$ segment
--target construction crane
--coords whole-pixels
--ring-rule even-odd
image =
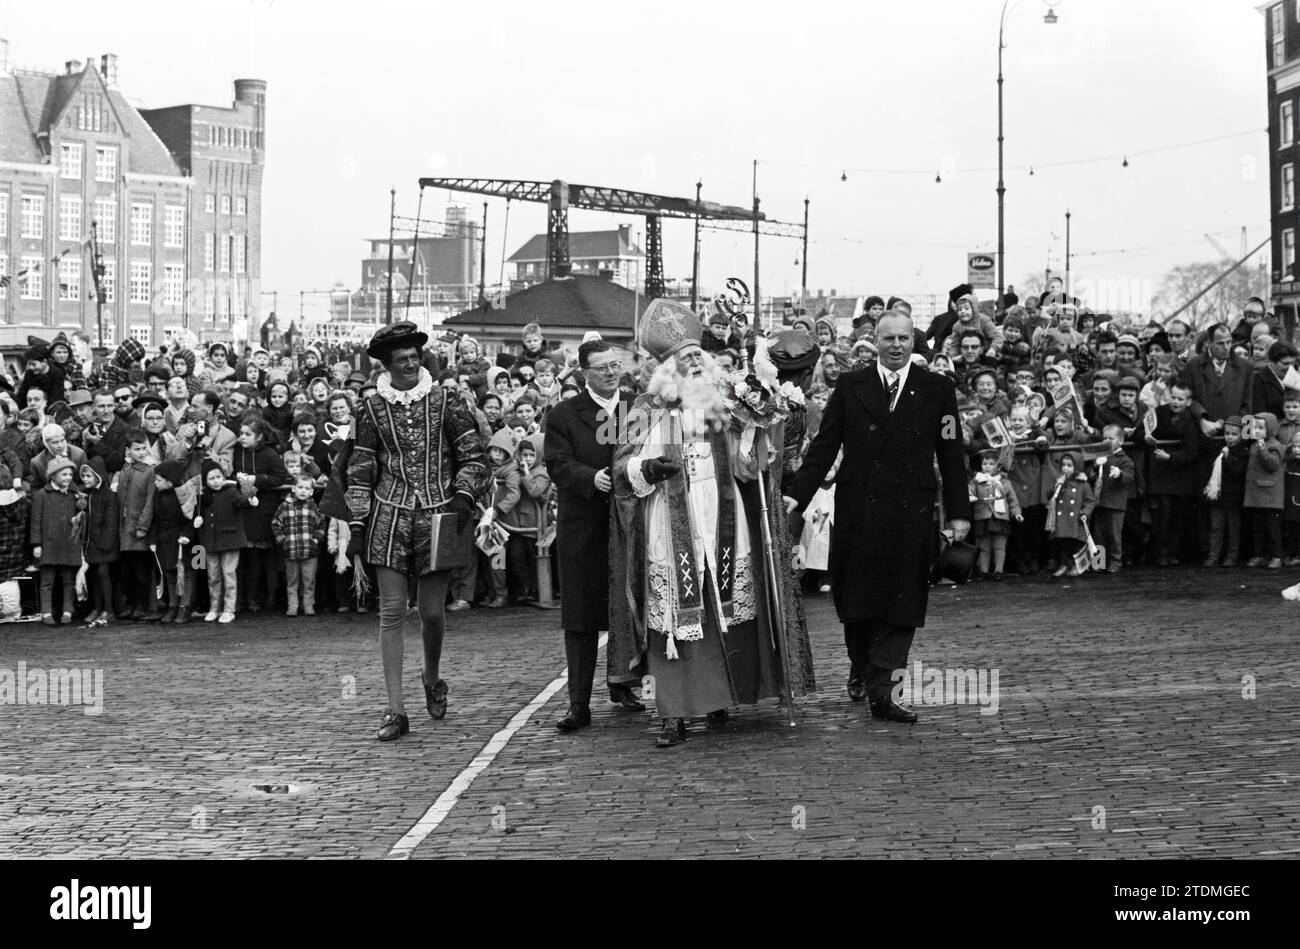
[[[781,236],[802,236],[805,262],[807,255],[807,221],[802,226],[771,221],[755,208],[725,205],[699,199],[699,184],[696,198],[678,198],[625,189],[574,184],[558,180],[549,182],[501,179],[459,178],[419,178],[420,189],[431,187],[547,204],[549,209],[547,236],[547,278],[566,277],[571,271],[567,219],[569,207],[617,213],[642,214],[647,219],[645,294],[652,298],[664,295],[661,218],[694,219],[697,228],[695,276],[693,280],[692,305],[696,302],[698,278],[698,228],[739,229],[740,222],[748,222],[744,229],[751,229],[757,224],[758,232]]]

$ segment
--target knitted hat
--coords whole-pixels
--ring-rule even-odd
[[[52,482],[56,474],[60,471],[66,469],[71,470],[75,469],[75,465],[68,456],[59,455],[53,458],[48,464],[46,471],[46,480]]]
[[[1128,389],[1139,392],[1141,391],[1141,384],[1136,378],[1130,375],[1122,375],[1115,384],[1116,392]]]
[[[220,464],[211,458],[205,458],[202,463],[201,470],[201,474],[202,480],[206,483],[209,473],[213,471],[222,471]]]
[[[506,452],[507,457],[513,457],[517,448],[517,441],[514,433],[509,427],[504,427],[494,434],[489,441],[488,448],[498,448]]]
[[[154,470],[155,475],[162,477],[174,485],[179,485],[186,480],[187,463],[179,460],[170,460],[157,465]],[[214,465],[219,468],[214,461]]]
[[[35,361],[47,361],[50,357],[49,348],[42,344],[37,344],[29,347],[25,353],[25,360],[29,363]]]

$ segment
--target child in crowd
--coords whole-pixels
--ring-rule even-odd
[[[30,521],[29,536],[34,558],[39,566],[40,581],[39,592],[42,624],[56,626],[54,615],[54,589],[57,583],[61,589],[62,625],[71,624],[76,573],[81,563],[80,537],[74,536],[72,524],[79,513],[77,509],[78,494],[71,488],[75,465],[66,457],[60,456],[51,460],[46,473],[47,485],[34,494]],[[83,517],[77,524],[85,522]]]
[[[542,415],[561,400],[560,385],[556,378],[556,366],[550,359],[542,358],[534,364],[535,376],[532,384],[539,414]]]
[[[1223,433],[1225,444],[1215,462],[1218,472],[1217,485],[1213,472],[1204,492],[1209,502],[1210,530],[1208,555],[1204,565],[1208,567],[1218,566],[1222,555],[1222,567],[1233,567],[1237,565],[1240,546],[1246,472],[1249,463],[1250,445],[1242,439],[1242,419],[1238,415],[1225,419]]]
[[[16,618],[21,612],[21,599],[18,593],[17,577],[25,576],[29,562],[28,551],[32,501],[29,497],[13,486],[14,472],[4,463],[0,461],[0,591],[7,590],[8,594],[0,592],[0,619]]]
[[[1292,434],[1286,450],[1285,477],[1285,496],[1283,514],[1283,547],[1285,556],[1284,566],[1300,566],[1300,429]]]
[[[1054,577],[1077,576],[1081,573],[1074,562],[1075,554],[1085,541],[1087,534],[1086,524],[1095,507],[1096,501],[1078,454],[1074,452],[1066,452],[1059,458],[1059,473],[1049,502],[1046,529],[1055,544],[1057,567]]]
[[[178,460],[164,462],[154,468],[154,486],[153,525],[155,540],[152,549],[161,571],[166,607],[160,619],[160,624],[187,623],[190,617],[188,607],[182,608],[178,590],[179,573],[189,558],[189,546],[194,535],[193,521],[185,515],[176,487],[186,481],[186,462]]]
[[[313,500],[314,479],[301,473],[293,483],[290,496],[283,501],[275,513],[272,523],[272,532],[285,558],[287,585],[287,616],[297,616],[300,602],[303,616],[315,616],[315,587],[319,546],[325,534],[327,520]]]
[[[525,429],[523,437],[527,438],[539,433],[538,414],[535,394],[530,390],[523,393],[516,401],[514,408],[514,414]]]
[[[208,622],[230,623],[234,620],[237,594],[237,575],[241,549],[246,545],[240,509],[260,504],[257,496],[247,497],[239,490],[236,482],[227,480],[218,463],[210,459],[204,459],[201,474],[204,487],[200,503],[200,514],[194,518],[194,527],[201,530],[201,541],[204,548],[210,600],[209,612],[203,618]]]
[[[1136,472],[1134,462],[1123,449],[1124,431],[1121,425],[1114,423],[1103,426],[1102,435],[1109,446],[1109,455],[1097,458],[1094,491],[1097,501],[1094,517],[1096,528],[1094,540],[1107,550],[1107,573],[1120,573],[1123,561],[1123,536],[1124,522],[1129,502],[1136,496]]]
[[[1253,541],[1252,551],[1254,555],[1246,566],[1277,569],[1282,567],[1282,519],[1285,497],[1284,451],[1277,439],[1278,419],[1270,412],[1258,412],[1255,417],[1246,475],[1243,507],[1251,524]]]
[[[514,510],[501,518],[502,523],[524,530],[535,530],[541,527],[550,495],[551,481],[544,465],[540,461],[543,437],[539,435],[520,441],[515,457],[520,472],[522,495]],[[537,598],[536,551],[537,533],[517,533],[511,532],[508,544],[508,586],[514,589],[516,600],[532,600]],[[540,377],[544,360],[538,360],[537,369]]]
[[[246,608],[254,614],[273,607],[278,593],[280,572],[271,523],[284,490],[291,482],[282,462],[273,445],[274,434],[269,424],[259,417],[249,417],[242,422],[233,456],[232,473],[245,497],[260,496],[266,503],[243,508],[244,549],[240,558],[236,610]]]
[[[514,459],[517,442],[513,433],[504,430],[495,434],[489,442],[488,461],[493,473],[494,489],[492,500],[496,519],[504,525],[509,525],[511,513],[520,501],[522,481],[518,465]],[[497,568],[492,565],[491,560],[485,556],[484,570],[490,597],[485,606],[492,608],[499,608],[507,604],[507,577],[505,567]]]
[[[149,547],[154,541],[152,526],[155,484],[153,467],[147,461],[149,450],[147,435],[142,429],[134,428],[127,433],[127,460],[117,477],[117,493],[120,505],[119,540],[123,600],[126,618],[138,621],[156,622],[160,617],[153,577],[154,559]]]
[[[85,620],[85,625],[98,627],[110,625],[115,621],[112,574],[120,555],[119,529],[120,515],[119,494],[111,489],[103,456],[96,456],[80,468],[80,479],[87,502],[83,555],[88,567],[88,583],[92,610]]]
[[[293,422],[294,437],[291,444],[293,450],[311,459],[319,473],[316,480],[316,491],[323,492],[330,468],[328,448],[318,437],[316,416],[308,412],[301,412],[295,415]],[[320,496],[318,492],[314,500],[319,501]]]
[[[1014,451],[1012,464],[1007,474],[1018,500],[1023,518],[1010,524],[1009,552],[1021,575],[1031,575],[1040,568],[1046,517],[1041,470],[1042,460],[1038,452],[1033,450]],[[1035,434],[1032,418],[1028,407],[1014,407],[1008,417],[1008,427],[1016,448],[1031,448],[1040,443],[1046,445],[1047,437]]]
[[[1133,441],[1142,447],[1147,462],[1146,473],[1147,500],[1153,515],[1153,536],[1158,567],[1179,565],[1185,530],[1193,524],[1192,505],[1199,492],[1197,470],[1200,430],[1190,411],[1191,389],[1182,383],[1175,382],[1167,389],[1168,402],[1155,408],[1155,430],[1147,433],[1145,420],[1138,425]]]
[[[1283,418],[1279,423],[1277,439],[1285,449],[1291,445],[1293,436],[1300,431],[1300,390],[1289,389],[1285,391],[1283,402]]]
[[[976,578],[991,576],[994,581],[1000,581],[1003,576],[1011,522],[1023,523],[1024,518],[1013,484],[1000,465],[1000,452],[996,449],[985,449],[978,454],[980,469],[970,481],[969,492],[973,507],[973,534],[978,551]]]

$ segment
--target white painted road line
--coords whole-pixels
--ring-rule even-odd
[[[425,813],[392,848],[387,855],[387,859],[406,859],[443,821],[480,774],[489,767],[496,757],[511,739],[567,682],[567,668],[564,673],[552,681],[526,706],[516,713],[505,727],[495,733],[464,770],[459,773]],[[598,651],[606,646],[608,635],[603,633],[598,642]]]

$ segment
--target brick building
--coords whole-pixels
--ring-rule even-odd
[[[1296,265],[1296,237],[1300,224],[1300,212],[1296,199],[1296,168],[1300,160],[1296,139],[1297,114],[1300,110],[1300,3],[1287,0],[1261,5],[1257,9],[1264,15],[1268,93],[1269,137],[1272,308],[1290,332],[1294,328],[1300,297],[1300,278]]]
[[[147,111],[133,108],[117,85],[117,58],[109,53],[87,63],[70,59],[59,74],[10,69],[6,45],[0,40],[0,274],[10,276],[10,286],[0,288],[0,349],[22,349],[29,334],[50,338],[61,330],[84,329],[95,342],[99,336],[90,241],[93,224],[104,266],[103,343],[110,347],[128,334],[153,347],[184,326],[204,336],[229,335],[240,319],[257,325],[262,171],[264,152],[265,82],[237,80],[231,108],[190,105]]]
[[[632,241],[630,225],[620,225],[617,230],[569,233],[569,254],[572,274],[608,278],[618,285],[634,290],[639,286],[644,289],[644,252]],[[516,290],[541,282],[546,278],[547,264],[547,235],[543,233],[535,235],[507,259],[514,265],[514,276],[511,289]]]

